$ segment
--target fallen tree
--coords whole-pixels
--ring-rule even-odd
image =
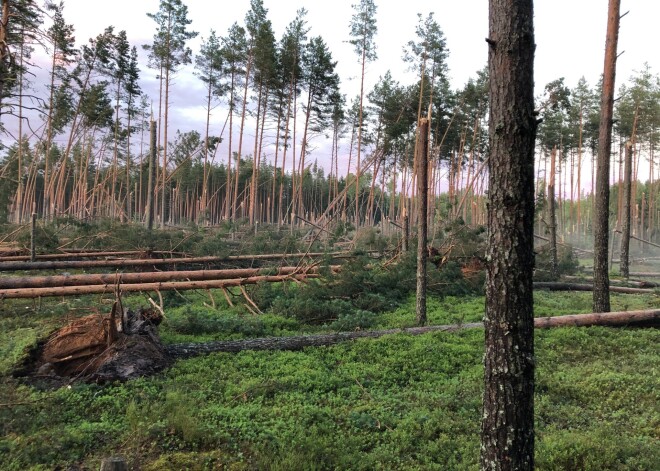
[[[225,256],[220,257],[216,256],[193,257],[158,259],[127,259],[105,260],[88,260],[17,262],[0,262],[0,272],[7,271],[65,269],[105,268],[148,267],[170,265],[214,264],[232,262],[247,262],[269,260],[283,260],[328,257],[335,259],[348,258],[354,257],[350,252],[343,252],[325,253],[320,252],[316,253],[274,254],[245,255]]]
[[[482,328],[483,322],[473,323],[419,327],[373,331],[361,331],[287,337],[276,337],[229,341],[221,341],[200,343],[176,344],[165,347],[169,355],[174,358],[186,358],[194,356],[218,352],[236,353],[245,350],[300,350],[307,347],[329,346],[340,342],[364,338],[377,338],[387,335],[398,334],[419,335],[438,331],[451,332],[467,329]],[[649,325],[657,326],[660,322],[660,309],[656,310],[628,311],[597,314],[596,313],[570,315],[542,318],[535,318],[534,323],[535,328],[547,328],[577,326],[606,326]]]
[[[14,372],[14,376],[29,376],[53,379],[56,384],[62,384],[63,377],[84,381],[96,381],[100,382],[131,379],[160,371],[170,365],[173,360],[220,352],[236,353],[246,350],[301,350],[308,347],[328,346],[347,341],[398,334],[417,335],[434,332],[454,332],[465,329],[483,328],[483,323],[473,323],[380,330],[376,331],[359,331],[285,337],[275,337],[230,341],[162,345],[155,328],[162,318],[156,310],[140,310],[133,312],[122,308],[120,302],[116,302],[110,315],[92,315],[77,319],[50,335],[19,369]],[[660,309],[653,310],[571,315],[534,319],[535,328],[548,328],[572,326],[650,326],[657,327],[660,323]]]
[[[135,292],[149,292],[194,290],[201,289],[218,289],[268,282],[301,281],[320,276],[314,273],[298,273],[289,275],[274,275],[254,276],[245,278],[193,281],[178,281],[124,284],[118,285],[114,283],[98,285],[69,286],[59,287],[12,289],[6,289],[0,290],[0,299],[49,297],[56,296],[76,296],[93,294],[114,293],[119,289],[122,293]]]
[[[610,278],[610,286],[625,286],[637,288],[655,288],[660,287],[660,283],[655,282],[651,281],[641,280],[634,280],[630,279],[626,280],[619,280]],[[567,281],[572,282],[576,282],[593,283],[593,277],[567,276],[562,277]]]
[[[88,274],[21,277],[0,277],[0,298],[4,297],[2,290],[36,288],[94,285],[149,283],[181,280],[192,281],[243,278],[268,275],[319,274],[319,267],[290,267],[267,268],[228,269],[220,270],[198,270],[151,272],[104,274]],[[333,272],[339,269],[338,264],[329,267]]]
[[[177,252],[142,250],[134,250],[130,251],[88,251],[68,252],[48,254],[36,254],[36,261],[95,258],[114,257],[127,257],[148,258],[152,257],[156,258],[171,257],[185,257],[185,253]],[[0,262],[25,261],[31,260],[31,256],[24,254],[25,250],[16,255],[0,256]]]
[[[534,289],[554,291],[593,291],[593,285],[589,284],[568,283],[556,282],[533,282]],[[653,289],[636,288],[617,286],[610,286],[609,289],[612,292],[631,294],[650,294],[655,293]]]

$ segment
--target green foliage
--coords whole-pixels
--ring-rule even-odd
[[[256,337],[290,335],[300,327],[294,319],[269,314],[258,316],[236,314],[236,310],[222,311],[210,307],[194,305],[187,305],[168,310],[166,320],[161,331],[162,337],[165,342],[178,342],[203,339],[207,340],[236,339]]]
[[[98,468],[101,458],[121,452],[133,467],[150,470],[173,469],[321,469],[407,470],[428,469],[472,470],[478,468],[482,380],[483,331],[475,330],[452,333],[437,333],[418,336],[396,335],[295,352],[243,352],[239,354],[216,354],[176,362],[170,369],[154,377],[104,386],[78,385],[53,391],[44,391],[17,383],[1,370],[0,395],[14,406],[0,408],[0,460],[3,470],[87,468]],[[536,401],[536,461],[540,470],[657,470],[660,459],[657,443],[657,381],[650,365],[657,363],[660,335],[653,329],[614,329],[597,327],[550,329],[536,332],[537,375]],[[16,341],[11,347],[1,337],[2,357],[12,357],[54,318],[18,302],[6,304],[0,323],[0,332],[9,332]],[[429,318],[435,323],[479,320],[485,301],[480,297],[429,299]],[[537,315],[590,311],[591,293],[561,293],[541,292],[534,294]],[[241,330],[229,323],[253,319],[235,317],[218,330],[223,337],[278,334],[266,319],[264,329]],[[378,327],[400,327],[404,318],[410,318],[415,301],[410,297],[397,313],[380,314]],[[613,296],[613,307],[636,309],[658,305],[653,296]],[[169,310],[163,333],[174,336],[172,324],[185,322],[185,308]],[[212,318],[234,316],[211,309],[196,309],[199,316],[208,321],[207,332],[217,327]],[[286,329],[295,330],[295,325],[272,318]],[[54,305],[44,304],[41,312],[55,310]]]
[[[414,253],[408,253],[397,263],[384,268],[366,256],[357,256],[345,263],[338,274],[311,281],[285,296],[275,297],[271,295],[273,312],[283,316],[290,316],[305,324],[320,325],[331,325],[332,329],[351,328],[363,328],[373,325],[379,318],[374,315],[393,309],[416,290],[416,259]],[[471,293],[479,290],[464,279],[459,266],[454,262],[449,262],[438,268],[429,264],[428,273],[428,293],[438,296],[453,296]]]
[[[60,244],[59,235],[59,231],[55,225],[48,225],[37,223],[35,230],[35,249],[37,253],[55,253]],[[20,235],[18,236],[17,241],[21,246],[28,248],[31,246],[31,237],[30,230],[26,229],[21,231]]]
[[[552,263],[549,243],[536,249],[535,262],[535,270],[534,277],[535,281],[555,281],[550,274],[552,273],[551,266]],[[560,275],[574,275],[578,272],[579,266],[579,262],[572,247],[568,245],[557,245],[558,270]]]

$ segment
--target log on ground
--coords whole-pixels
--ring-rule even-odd
[[[269,275],[318,274],[320,270],[316,267],[293,267],[267,268],[230,269],[220,270],[196,270],[105,274],[89,274],[17,277],[0,277],[0,290],[7,289],[20,289],[92,285],[149,283],[181,280],[192,281],[230,279]],[[328,268],[334,272],[340,268],[337,264]]]
[[[484,323],[471,323],[370,331],[341,332],[337,333],[286,337],[278,337],[262,338],[232,341],[223,341],[169,345],[165,349],[172,358],[185,358],[217,352],[224,352],[235,353],[245,350],[301,350],[308,347],[328,346],[341,342],[365,338],[378,338],[386,335],[399,334],[418,335],[437,331],[453,332],[465,329],[482,328]],[[585,314],[569,315],[534,319],[535,328],[546,328],[576,326],[632,326],[657,327],[660,323],[660,309],[654,310],[628,311],[598,314]]]
[[[217,289],[268,282],[303,281],[310,278],[318,277],[320,275],[311,273],[306,274],[256,276],[244,278],[192,281],[178,281],[143,283],[123,284],[118,286],[122,293],[135,292],[149,292]],[[118,287],[116,283],[109,284],[36,288],[12,289],[0,289],[0,299],[23,298],[33,298],[59,296],[79,296],[93,294],[114,293]]]
[[[553,282],[536,282],[533,284],[534,289],[554,291],[593,291],[593,285],[588,284]],[[655,293],[653,289],[634,288],[618,286],[609,286],[610,293],[611,292],[630,294],[650,294]]]

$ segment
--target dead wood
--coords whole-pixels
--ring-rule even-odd
[[[465,329],[482,328],[483,322],[450,325],[430,326],[372,331],[341,332],[337,333],[287,337],[275,337],[230,341],[223,341],[200,343],[178,344],[167,346],[166,350],[172,358],[184,358],[217,352],[236,353],[245,350],[300,350],[309,347],[329,346],[341,342],[363,338],[377,338],[387,335],[398,334],[419,335],[438,331],[453,332]],[[644,310],[642,311],[629,311],[599,314],[587,314],[569,315],[534,319],[535,328],[545,328],[571,326],[615,326],[640,325],[657,327],[660,321],[660,310]]]
[[[102,382],[131,379],[156,373],[169,366],[175,360],[219,352],[236,353],[246,350],[286,350],[295,351],[310,347],[330,346],[342,342],[366,338],[377,338],[387,335],[401,334],[416,335],[435,332],[454,332],[465,329],[483,328],[483,323],[473,323],[380,330],[376,331],[359,331],[285,337],[274,337],[229,341],[178,344],[163,346],[160,341],[156,327],[163,318],[155,308],[135,311],[126,311],[122,317],[126,319],[123,328],[119,330],[117,339],[108,346],[109,324],[111,316],[91,315],[75,320],[52,334],[32,356],[31,364],[23,366],[15,375],[51,378],[57,384],[62,384],[62,378],[72,378],[72,380]],[[573,326],[633,326],[656,327],[660,326],[660,309],[597,314],[593,313],[542,318],[535,318],[534,323],[535,328],[547,328]]]
[[[122,293],[133,292],[144,292],[149,291],[158,292],[162,291],[208,289],[219,289],[263,282],[301,281],[320,276],[313,273],[302,274],[251,276],[253,277],[218,280],[182,281],[124,284],[120,286]],[[108,284],[37,288],[13,289],[0,289],[0,299],[49,297],[56,296],[74,296],[109,293],[115,292],[116,287],[114,282]]]
[[[242,278],[267,275],[288,275],[296,273],[307,274],[319,274],[319,267],[311,267],[307,269],[298,267],[281,267],[279,268],[259,268],[212,270],[200,270],[149,272],[109,274],[90,274],[20,277],[0,277],[0,289],[17,289],[93,285],[112,284],[118,282],[124,284],[158,282],[181,280],[191,281]],[[337,264],[328,268],[334,272],[340,268]]]
[[[568,283],[562,282],[533,282],[534,289],[554,291],[593,291],[593,285],[589,284]],[[631,294],[650,294],[655,293],[653,289],[634,288],[618,286],[610,286],[609,289],[612,292]]]
[[[215,256],[193,257],[158,259],[133,259],[66,261],[4,262],[0,263],[0,272],[5,271],[62,269],[91,268],[100,268],[151,267],[167,265],[217,264],[229,262],[248,262],[270,260],[283,260],[309,258],[330,257],[334,259],[350,258],[354,256],[349,252],[340,252],[328,253],[318,252],[316,253],[274,254],[240,255],[219,257]]]

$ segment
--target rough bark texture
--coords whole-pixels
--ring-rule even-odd
[[[610,312],[608,260],[609,226],[609,187],[611,136],[615,81],[620,4],[620,0],[609,0],[608,17],[603,79],[599,133],[594,212],[594,277],[593,312]]]
[[[625,166],[623,196],[623,210],[622,233],[620,252],[620,275],[629,279],[629,255],[631,224],[631,190],[632,168],[632,142],[628,141],[625,146]]]
[[[428,227],[427,223],[428,203],[428,153],[429,121],[425,118],[420,118],[418,127],[417,150],[417,174],[418,196],[419,201],[418,208],[418,224],[417,271],[416,300],[416,317],[418,325],[424,325],[427,321],[426,297],[427,279],[427,269],[426,264],[428,255],[427,242]]]
[[[534,110],[533,80],[534,38],[532,0],[489,0],[489,91],[490,101],[489,134],[490,147],[489,168],[487,275],[486,291],[484,379],[485,385],[481,437],[481,469],[486,470],[532,470],[534,463],[534,423],[533,404],[534,382],[533,311],[532,273],[533,269],[534,169],[533,151],[537,125]]]

